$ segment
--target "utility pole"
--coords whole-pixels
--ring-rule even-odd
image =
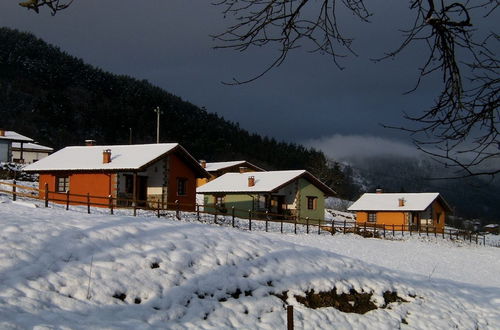
[[[157,106],[154,110],[157,114],[157,143],[160,143],[160,116],[161,112],[159,106]]]

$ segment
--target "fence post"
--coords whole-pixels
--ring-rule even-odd
[[[426,236],[429,236],[429,227],[427,224],[426,229]]]
[[[393,237],[395,237],[395,226],[393,223],[392,226]]]
[[[434,232],[436,238],[437,236],[437,228],[438,227],[434,226]]]
[[[197,204],[196,205],[197,221],[200,222],[200,206],[201,205]]]
[[[111,194],[108,196],[109,200],[110,214],[112,215],[114,214],[113,205],[113,198]]]
[[[70,196],[70,192],[68,189],[66,192],[66,210],[69,210],[69,204]]]
[[[44,192],[45,206],[46,207],[48,207],[49,195],[48,187],[48,183],[45,183],[44,188],[45,188]]]
[[[386,236],[386,226],[384,222],[383,227],[383,235],[385,239]]]
[[[297,234],[297,217],[295,217],[294,220],[294,234]]]
[[[265,226],[265,231],[268,232],[268,216],[269,218],[268,213],[269,213],[267,209],[266,211],[266,215]]]
[[[176,212],[176,217],[179,221],[180,219],[180,213],[179,209],[180,205],[179,204],[179,200],[175,200]]]
[[[412,236],[412,227],[411,223],[408,225],[409,231],[410,236]]]
[[[367,228],[367,223],[365,220],[364,227],[364,236],[366,234]]]
[[[13,183],[12,190],[13,200],[14,201],[16,201],[17,197],[16,192],[16,181],[14,178]]]
[[[343,225],[343,234],[346,234],[346,221],[344,218]]]
[[[232,206],[232,212],[231,210],[232,214],[232,226],[234,229],[235,225],[235,208],[236,207]]]
[[[283,217],[281,220],[281,233],[283,233]]]
[[[420,224],[417,225],[418,235],[421,236],[421,233],[420,228],[421,230]]]
[[[294,314],[293,307],[292,305],[288,305],[287,308],[287,330],[294,330]]]
[[[157,200],[157,218],[160,218],[160,213],[161,203],[160,205],[161,201],[159,200]]]
[[[445,230],[443,226],[442,233],[442,238],[445,239]]]
[[[402,237],[404,237],[404,224],[402,224],[401,229]]]
[[[473,231],[469,232],[469,240],[471,244],[472,241],[472,232]]]
[[[306,217],[306,233],[309,234],[309,217]]]
[[[331,231],[331,235],[333,236],[335,231],[334,222],[335,222],[333,218],[332,220]]]
[[[247,211],[249,212],[249,228],[250,232],[252,229],[251,216],[251,212],[252,214],[251,210]]]
[[[90,195],[91,194],[87,193],[87,213],[90,214]]]
[[[321,235],[320,228],[321,230],[321,219],[319,219],[318,222],[318,235]]]
[[[487,236],[483,235],[483,246],[485,246],[485,237]]]
[[[216,212],[218,211],[215,211],[214,216],[214,224],[217,224],[217,213]]]
[[[476,246],[478,243],[478,233],[476,233],[476,241],[475,239],[476,242]]]

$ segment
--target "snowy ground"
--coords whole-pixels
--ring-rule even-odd
[[[50,328],[85,328],[130,329],[159,328],[180,329],[195,328],[218,329],[236,328],[255,329],[284,329],[286,314],[283,302],[272,294],[289,291],[287,303],[295,305],[295,324],[297,329],[390,329],[394,328],[439,329],[498,329],[500,324],[500,249],[453,242],[432,237],[415,237],[392,241],[362,238],[354,235],[306,235],[301,228],[299,235],[262,232],[262,223],[254,226],[254,232],[222,226],[195,223],[194,215],[182,214],[186,221],[151,217],[144,214],[134,217],[125,215],[125,210],[114,216],[103,214],[106,210],[87,215],[82,207],[68,212],[57,206],[46,209],[25,201],[14,203],[0,195],[0,329]],[[298,303],[292,294],[301,295],[307,290],[326,291],[334,288],[339,292],[348,292],[350,288],[374,293],[372,299],[379,306],[383,305],[382,293],[388,290],[395,291],[408,302],[390,304],[388,308],[373,310],[365,314],[344,313],[332,308],[309,309]],[[238,223],[243,228],[246,221],[241,219]]]

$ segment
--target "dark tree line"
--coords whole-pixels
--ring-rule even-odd
[[[100,144],[128,144],[131,128],[133,143],[156,143],[156,115],[153,110],[158,106],[162,109],[161,122],[161,142],[179,142],[197,158],[215,161],[245,159],[267,169],[306,169],[315,174],[321,174],[328,183],[344,197],[353,198],[357,192],[347,186],[349,179],[339,167],[330,166],[324,154],[316,150],[251,133],[215,114],[206,111],[145,81],[139,81],[130,77],[114,75],[85,64],[81,60],[64,53],[30,34],[24,33],[0,27],[0,126],[35,138],[39,142],[57,149],[69,145],[82,145],[85,139],[95,139]]]

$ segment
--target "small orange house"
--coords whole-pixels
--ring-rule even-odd
[[[107,206],[109,202],[109,196],[113,196],[113,204],[120,206],[130,206],[134,203],[138,206],[157,206],[157,202],[168,203],[170,207],[178,201],[181,210],[194,210],[196,202],[196,179],[208,177],[208,173],[200,165],[183,147],[176,143],[160,144],[126,145],[94,146],[96,145],[67,147],[26,167],[24,171],[39,173],[39,187],[42,191],[47,184],[49,193],[49,199],[58,199],[64,203],[66,191],[70,191],[70,204],[81,204],[87,201],[87,193],[90,197],[91,203]]]
[[[379,192],[375,193],[365,193],[353,204],[347,209],[350,211],[356,211],[358,223],[364,223],[380,225],[394,225],[400,230],[424,230],[430,228],[433,232],[435,227],[438,232],[444,231],[446,214],[452,210],[449,205],[439,193],[386,193]]]
[[[207,162],[204,160],[200,160],[200,165],[209,173],[210,177],[208,178],[202,178],[197,180],[197,188],[227,173],[235,173],[258,172],[266,171],[265,170],[247,161],[243,160],[236,161],[216,162]]]

